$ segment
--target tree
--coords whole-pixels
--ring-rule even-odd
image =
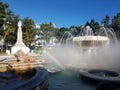
[[[40,26],[40,30],[42,33],[42,38],[47,42],[49,42],[49,39],[53,36],[55,36],[55,29],[54,24],[50,22],[51,23],[46,24],[48,23],[42,23]]]
[[[15,36],[13,34],[15,33],[15,29],[13,25],[14,17],[15,16],[13,12],[12,11],[8,9],[8,4],[1,2],[0,3],[0,39],[3,39],[3,42],[7,49],[8,44],[9,44],[15,41],[14,38],[15,40]],[[2,45],[2,49],[3,51],[3,47]]]
[[[70,29],[73,36],[75,36],[79,34],[80,32],[80,27],[78,26],[72,26],[68,29]]]
[[[4,3],[0,1],[0,28],[3,26],[5,18],[6,18],[6,9],[8,8],[8,4]]]
[[[92,18],[90,22],[86,22],[85,26],[89,25],[92,29],[94,34],[97,34],[100,28],[100,26],[98,22],[97,22],[93,19]]]
[[[3,26],[5,22],[6,14],[6,9],[8,8],[8,4],[4,3],[1,1],[0,2],[0,41],[2,39],[4,28]]]
[[[110,18],[107,14],[103,20],[102,19],[102,24],[104,24],[104,27],[109,27],[109,24]]]
[[[2,40],[3,38],[4,44],[4,45],[6,48],[6,49],[10,48],[7,46],[11,45],[15,45],[14,44],[16,41],[16,35],[17,27],[17,23],[19,19],[19,17],[14,14],[11,10],[7,9],[6,12],[6,17],[4,21],[3,29],[1,29],[1,34],[0,32],[1,36]],[[3,47],[2,45],[2,49],[3,51]]]
[[[35,34],[36,34],[36,30],[34,28],[35,24],[34,26],[34,21],[31,19],[27,17],[22,20],[23,22],[23,30],[22,28],[23,32],[23,41],[27,46],[31,46],[31,43],[34,42]]]
[[[66,31],[70,31],[70,29],[63,27],[62,26],[59,30],[60,36],[60,40]]]
[[[115,31],[117,36],[120,36],[120,13],[117,13],[116,16],[113,17],[111,27],[112,25],[112,27]]]
[[[53,33],[55,33],[55,37],[59,40],[60,40],[60,33],[59,28],[55,28],[55,32]]]
[[[19,20],[19,16],[14,15],[14,13],[10,10],[8,10],[6,16],[6,18],[4,26],[5,28],[4,29],[4,33],[3,31],[4,35],[3,34],[5,42],[11,42],[11,44],[14,44],[16,40],[16,33],[18,26],[17,28],[17,23]]]

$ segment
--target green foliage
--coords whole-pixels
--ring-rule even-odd
[[[6,45],[6,48],[8,44],[12,44],[13,45],[15,43],[16,39],[16,31],[17,27],[15,23],[16,23],[16,16],[17,18],[17,22],[19,19],[20,18],[15,15],[14,14],[11,10],[8,9],[8,7],[9,5],[0,1],[0,40],[2,38],[4,41],[4,45]]]
[[[103,20],[102,19],[102,24],[104,24],[104,27],[109,27],[109,24],[110,18],[107,14]]]
[[[120,36],[120,13],[117,13],[116,16],[113,17],[111,27],[112,25],[112,27],[115,31],[117,36]]]
[[[68,29],[70,29],[73,36],[75,36],[79,34],[81,30],[80,31],[80,26],[72,26]]]
[[[6,9],[8,8],[8,4],[4,3],[1,1],[0,2],[0,29],[2,27],[4,23],[4,19],[6,18]]]
[[[5,43],[9,43],[14,44],[16,41],[16,33],[18,26],[17,28],[17,23],[19,19],[19,17],[15,15],[14,14],[11,10],[7,10],[6,15],[6,19],[4,25],[3,38],[5,41]]]
[[[97,34],[100,28],[100,26],[98,22],[97,22],[93,19],[92,18],[90,22],[86,22],[85,26],[89,25],[93,30],[94,33]]]
[[[70,31],[69,28],[61,27],[59,30],[59,36],[61,39],[63,35],[66,31]]]
[[[23,42],[28,46],[32,45],[30,44],[34,41],[35,33],[36,35],[36,30],[34,28],[34,21],[31,19],[27,17],[23,19],[23,30],[22,28],[23,32]]]
[[[51,23],[46,24],[48,23],[43,23],[40,25],[40,29],[39,32],[41,32],[42,38],[48,42],[51,37],[54,36],[55,36],[55,29],[54,24],[50,22]]]
[[[112,27],[115,29],[120,30],[120,13],[117,13],[117,15],[113,17],[112,22]]]
[[[59,40],[60,40],[60,32],[58,28],[55,28],[54,36]]]

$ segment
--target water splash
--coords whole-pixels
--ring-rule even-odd
[[[99,34],[100,35],[95,36],[91,30],[93,29],[87,27],[86,30],[90,29],[90,31],[85,31],[85,29],[84,28],[82,33],[75,37],[80,37],[79,38],[78,41],[78,45],[75,45],[73,41],[74,37],[75,38],[70,32],[65,32],[61,40],[62,45],[64,41],[65,46],[61,45],[60,47],[55,47],[52,49],[51,50],[51,55],[54,55],[64,67],[65,68],[69,68],[86,69],[107,69],[111,70],[112,69],[117,70],[119,69],[120,59],[119,61],[120,55],[120,50],[117,49],[120,48],[119,43],[115,43],[114,45],[111,45],[113,39],[114,42],[116,40],[117,42],[116,36],[112,29],[108,29],[108,28],[101,27]],[[81,36],[83,41],[87,39],[90,40],[90,37],[92,37],[91,42],[91,46],[90,44],[85,46],[85,44],[82,45],[81,41],[80,40]],[[99,44],[95,44],[96,42],[94,41],[95,39],[101,41],[102,43],[102,45],[98,43]],[[109,43],[103,43],[103,42],[105,38],[106,42],[111,42]],[[101,38],[97,38],[100,37],[101,35]],[[95,38],[94,40],[93,37]],[[84,37],[85,39],[83,39]]]

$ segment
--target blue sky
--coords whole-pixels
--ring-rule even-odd
[[[15,14],[20,16],[21,19],[28,17],[34,20],[35,24],[41,23],[45,23],[54,22],[58,28],[63,27],[69,27],[73,25],[80,26],[80,25],[84,25],[86,22],[87,21],[91,21],[89,20],[94,19],[101,24],[102,23],[100,23],[105,16],[105,15],[109,15],[110,17],[111,18],[117,14],[119,11],[120,13],[120,0],[2,0],[5,2],[9,3],[10,7],[9,7]]]

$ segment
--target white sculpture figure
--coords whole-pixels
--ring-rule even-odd
[[[21,21],[18,22],[18,27],[20,28],[22,25]]]
[[[21,27],[22,25],[20,20],[18,23],[18,28],[17,37],[17,41],[19,41],[19,43],[22,42],[22,34]],[[16,44],[17,44],[17,43],[16,42]]]
[[[17,39],[17,41],[14,47],[12,47],[12,54],[14,54],[20,49],[25,53],[27,53],[31,50],[27,47],[26,46],[23,42],[22,37],[22,24],[20,20],[18,23]]]
[[[17,41],[15,45],[16,46],[25,46],[24,42],[23,44],[22,35],[22,24],[20,20],[18,23],[18,26],[17,37]]]

